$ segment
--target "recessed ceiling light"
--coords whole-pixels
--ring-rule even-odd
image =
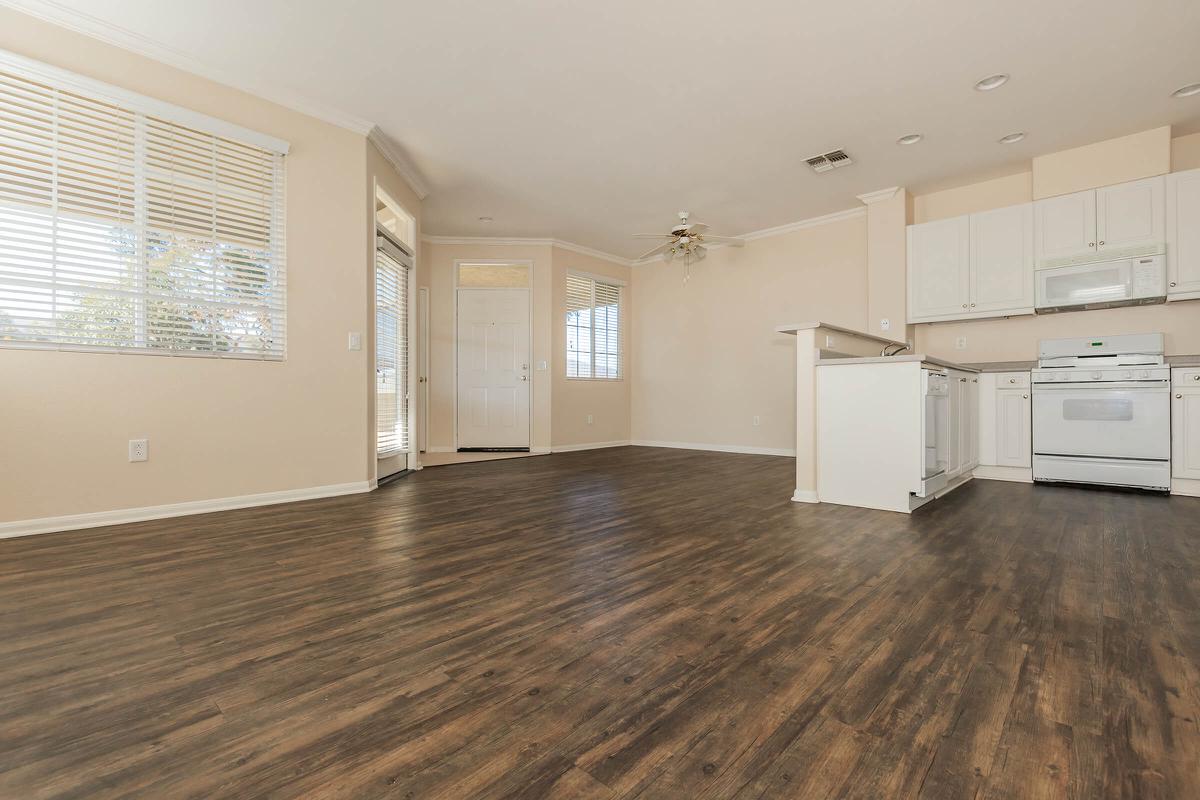
[[[998,141],[1002,144],[1013,144],[1022,141],[1027,135],[1023,132],[1015,132],[1002,137]]]
[[[923,137],[922,134],[915,133],[902,136],[897,141],[898,144],[903,145],[910,145],[915,144],[921,141]]]
[[[477,221],[484,222],[492,222],[494,217],[489,216],[479,216]]]
[[[1175,98],[1185,98],[1200,94],[1200,83],[1195,83],[1186,85],[1174,91],[1171,96]]]
[[[994,74],[980,80],[975,84],[974,88],[979,91],[989,91],[998,88],[1006,83],[1009,79],[1009,75],[1005,74]]]

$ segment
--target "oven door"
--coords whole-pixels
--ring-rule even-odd
[[[1043,455],[1158,460],[1170,460],[1170,389],[1164,382],[1150,386],[1127,383],[1116,385],[1035,386],[1033,394],[1033,445],[1035,454]]]
[[[1036,270],[1036,307],[1040,309],[1090,305],[1102,305],[1131,300],[1133,296],[1133,283],[1131,262],[1126,260]]]

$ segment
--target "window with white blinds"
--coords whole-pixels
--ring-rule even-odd
[[[270,359],[285,357],[284,181],[286,143],[0,52],[0,346],[36,347]]]
[[[567,344],[567,378],[620,379],[623,373],[622,356],[622,286],[575,274],[567,274],[566,334]]]
[[[376,388],[377,458],[409,451],[408,341],[408,256],[383,236],[378,236],[376,255]]]

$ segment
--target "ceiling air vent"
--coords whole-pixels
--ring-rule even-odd
[[[807,164],[817,173],[821,173],[849,165],[853,163],[852,159],[841,149],[836,149],[826,153],[805,159]]]

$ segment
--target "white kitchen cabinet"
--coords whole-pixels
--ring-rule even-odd
[[[977,374],[954,370],[947,370],[950,381],[949,414],[949,431],[947,477],[952,479],[974,469],[978,462],[978,410],[979,386]]]
[[[908,227],[908,317],[910,322],[922,319],[943,317],[967,313],[969,306],[969,240],[970,228],[969,217],[963,216]]]
[[[964,423],[962,427],[964,440],[966,445],[963,470],[969,472],[979,465],[979,402],[980,386],[978,374],[972,374],[966,378],[963,415]]]
[[[949,379],[949,414],[947,460],[947,466],[946,473],[948,478],[952,479],[961,474],[964,468],[965,461],[963,453],[964,447],[962,416],[965,389],[964,384],[965,380],[959,372],[950,369],[948,373]]]
[[[1023,204],[970,215],[970,294],[969,309],[977,313],[999,311],[1032,313],[1034,302],[1033,247],[1033,210],[1031,204]]]
[[[908,322],[921,322],[1033,313],[1032,205],[1025,204],[908,227]]]
[[[1160,252],[1165,239],[1165,176],[1156,176],[1140,180],[1103,188],[1096,190],[1096,249],[1103,256],[1119,257],[1145,254],[1149,252]]]
[[[1200,367],[1173,370],[1172,403],[1172,473],[1174,478],[1200,481]]]
[[[1029,389],[1000,389],[995,392],[995,441],[996,445],[995,466],[1030,469],[1032,465],[1032,409]]]
[[[1165,198],[1165,176],[1155,176],[1136,181],[1039,200],[1034,203],[1035,255],[1037,267],[1048,267],[1161,252],[1166,239]]]
[[[1200,169],[1169,174],[1166,179],[1166,224],[1168,279],[1168,300],[1200,299]]]
[[[980,374],[979,421],[978,428],[979,464],[973,473],[978,477],[1024,481],[1032,480],[1032,407],[1029,372],[1005,372]]]
[[[1087,190],[1081,192],[1038,200],[1034,204],[1035,252],[1036,262],[1039,267],[1081,262],[1096,254],[1096,190]]]

